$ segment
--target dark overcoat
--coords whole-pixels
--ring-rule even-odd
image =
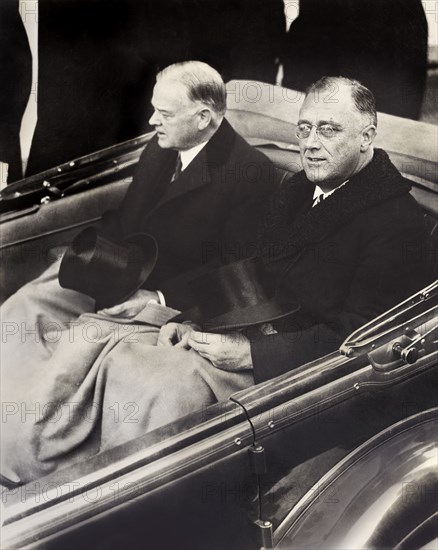
[[[172,293],[164,283],[184,273],[216,262],[227,263],[253,254],[258,225],[266,202],[276,186],[278,177],[273,165],[265,155],[253,148],[231,128],[228,122],[224,119],[219,129],[176,181],[170,182],[177,162],[177,151],[160,148],[155,136],[146,148],[140,159],[134,179],[118,212],[104,216],[104,231],[114,238],[124,237],[134,232],[147,232],[157,239],[159,253],[156,268],[144,286],[150,289],[162,289],[169,293],[168,305],[180,309],[192,304],[185,300],[185,291]]]
[[[262,230],[263,256],[267,271],[276,282],[279,299],[288,296],[302,306],[298,312],[275,326],[277,334],[259,338],[252,342],[252,355],[256,382],[268,379],[336,350],[350,333],[432,281],[436,268],[431,260],[437,257],[431,246],[421,210],[409,193],[410,186],[391,162],[385,151],[377,149],[371,162],[340,189],[312,208],[315,186],[301,172],[292,177],[273,199]]]

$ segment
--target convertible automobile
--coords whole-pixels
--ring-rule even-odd
[[[2,549],[19,548],[70,549],[187,549],[328,548],[437,548],[438,458],[438,336],[437,325],[438,285],[437,281],[354,332],[336,352],[231,396],[228,401],[217,403],[120,446],[25,485],[15,485],[4,480],[2,492]],[[136,162],[151,133],[73,161],[7,186],[0,198],[2,244],[1,282],[3,300],[46,267],[81,228],[98,222],[103,211],[118,204],[129,183]],[[284,177],[301,169],[294,128],[303,95],[295,91],[256,82],[234,81],[228,83],[228,121],[251,143],[267,153]],[[420,253],[438,255],[438,190],[437,127],[380,113],[377,144],[385,149],[401,172],[412,181],[412,193],[422,208],[436,247]],[[405,261],[416,261],[407,248]]]

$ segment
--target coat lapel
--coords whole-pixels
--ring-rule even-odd
[[[145,158],[141,160],[134,178],[134,180],[146,182],[143,188],[144,190],[143,201],[136,203],[142,207],[142,216],[144,216],[144,201],[148,207],[146,215],[149,215],[157,206],[167,191],[176,165],[178,153],[175,150],[163,149],[158,145],[156,134],[147,147],[147,154]]]
[[[215,181],[218,181],[218,175],[221,177],[223,166],[228,162],[234,145],[236,134],[228,122],[224,119],[219,128],[206,145],[180,175],[177,179],[167,186],[167,190],[155,207],[151,212],[165,204],[178,198],[187,193],[210,184]],[[173,152],[175,154],[174,165],[176,162],[177,153]],[[173,172],[173,166],[171,172],[169,182]]]

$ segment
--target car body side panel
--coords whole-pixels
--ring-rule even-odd
[[[171,483],[161,484],[153,491],[145,491],[141,484],[136,485],[134,481],[120,479],[112,483],[113,506],[91,518],[73,522],[69,527],[60,529],[28,547],[48,550],[76,550],[80,548],[92,548],[96,550],[104,550],[124,548],[137,549],[151,548],[158,550],[187,550],[223,549],[248,550],[257,548],[252,523],[248,515],[249,503],[257,498],[255,477],[250,472],[247,448],[219,462],[212,461],[209,465],[195,469],[185,476],[175,479]],[[131,499],[123,503],[122,491],[132,483]],[[99,500],[101,494],[98,489],[90,492],[86,498]]]
[[[12,548],[23,547],[61,549],[85,547],[116,549],[121,547],[144,548],[146,540],[152,548],[205,548],[205,538],[211,536],[211,548],[256,548],[253,525],[248,513],[251,501],[257,501],[258,490],[257,479],[251,469],[249,449],[253,443],[253,433],[241,407],[233,403],[224,409],[213,406],[216,411],[203,411],[205,423],[188,429],[191,419],[182,419],[178,424],[182,432],[160,442],[158,436],[166,434],[164,428],[122,446],[97,455],[84,465],[77,465],[2,494],[4,509],[1,547]],[[101,467],[95,472],[87,465],[93,463]],[[191,420],[200,421],[198,415]]]
[[[406,367],[403,371],[391,376],[376,374],[371,365],[367,366],[299,396],[295,396],[272,408],[266,407],[264,411],[257,409],[257,414],[249,413],[255,432],[257,442],[265,448],[267,467],[267,474],[261,476],[263,519],[271,521],[275,529],[294,504],[333,466],[353,449],[384,428],[423,409],[438,406],[438,353],[434,353],[425,360],[420,361],[413,367]]]

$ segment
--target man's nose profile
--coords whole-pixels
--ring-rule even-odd
[[[158,116],[157,115],[157,111],[154,110],[154,111],[149,120],[149,124],[153,126],[159,125],[160,121]]]

